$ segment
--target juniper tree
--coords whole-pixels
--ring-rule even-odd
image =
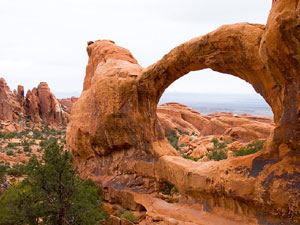
[[[98,190],[91,180],[81,180],[76,171],[72,166],[72,158],[69,152],[63,150],[62,146],[58,145],[56,141],[52,141],[46,148],[42,160],[38,160],[34,154],[25,168],[27,177],[21,182],[9,188],[0,198],[0,224],[10,225],[11,224],[28,224],[33,225],[37,224],[58,225],[78,225],[83,224],[88,225],[101,224],[106,217],[106,213],[101,208],[101,201],[98,194]]]

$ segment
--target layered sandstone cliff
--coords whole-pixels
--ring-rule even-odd
[[[19,87],[17,93],[13,94],[7,85],[6,81],[2,78],[0,80],[0,120],[7,120],[11,121],[16,120],[19,116],[20,115],[24,114],[24,110],[22,106],[19,101],[19,96],[23,95],[22,94],[22,86]]]
[[[62,106],[51,91],[46,82],[41,82],[37,88],[33,88],[32,90],[28,90],[26,96],[24,96],[24,86],[19,85],[17,89],[12,92],[2,77],[0,80],[0,118],[2,126],[8,126],[11,128],[7,131],[18,131],[17,126],[19,125],[16,123],[24,118],[29,118],[34,123],[38,123],[42,122],[59,125],[66,125],[68,121],[69,114],[63,110]]]
[[[67,131],[67,144],[74,157],[74,162],[82,176],[91,177],[101,188],[106,200],[112,203],[118,203],[127,208],[146,212],[146,217],[140,224],[185,224],[300,224],[300,191],[299,186],[300,180],[299,155],[300,150],[299,95],[300,35],[299,31],[300,21],[300,2],[293,0],[274,1],[266,26],[246,23],[223,26],[208,34],[191,40],[175,48],[156,63],[145,69],[140,67],[129,51],[116,45],[111,41],[103,41],[89,42],[87,49],[89,58],[84,85],[84,90],[79,99],[73,106]],[[165,138],[163,130],[156,113],[159,100],[162,94],[171,83],[188,72],[206,68],[236,76],[250,83],[258,93],[262,95],[273,110],[275,129],[268,138],[264,148],[261,152],[247,156],[230,158],[222,161],[195,162],[182,158],[176,150],[171,147]],[[164,182],[172,183],[179,190],[180,196],[179,203],[172,205],[157,198],[157,194]]]

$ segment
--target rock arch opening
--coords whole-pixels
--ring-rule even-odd
[[[205,115],[216,112],[231,112],[234,114],[247,114],[257,116],[264,116],[273,119],[273,113],[271,108],[261,95],[256,92],[250,84],[236,77],[229,75],[216,72],[209,69],[198,71],[193,71],[180,78],[171,84],[165,91],[159,101],[158,106],[170,102],[177,102],[185,105],[199,112],[203,115]]]
[[[198,161],[217,160],[221,160],[236,156],[256,153],[257,151],[262,150],[263,145],[274,129],[273,116],[271,109],[261,96],[254,91],[251,85],[238,78],[206,70],[201,71],[194,71],[177,80],[168,87],[162,96],[158,104],[157,113],[159,121],[171,146],[177,150],[184,158]],[[243,89],[235,88],[235,85],[241,85]],[[222,85],[217,87],[218,81]]]

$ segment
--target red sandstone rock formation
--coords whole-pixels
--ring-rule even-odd
[[[123,207],[147,211],[147,224],[159,221],[170,223],[169,219],[174,219],[173,223],[182,221],[207,224],[210,212],[225,216],[233,216],[231,222],[217,222],[213,224],[300,224],[299,187],[300,177],[299,159],[300,145],[300,97],[299,79],[300,51],[299,14],[300,2],[293,0],[274,1],[266,26],[246,23],[223,26],[209,34],[191,40],[175,48],[156,63],[145,69],[139,66],[129,51],[117,46],[112,41],[98,41],[89,43],[87,49],[89,58],[84,85],[84,90],[79,99],[73,106],[67,132],[67,144],[74,157],[74,162],[83,176],[91,177],[100,186],[107,201],[121,203]],[[207,68],[236,76],[250,83],[264,98],[272,108],[274,115],[275,128],[265,145],[264,150],[255,154],[238,158],[234,157],[218,162],[193,162],[182,158],[167,142],[156,114],[157,104],[162,94],[171,83],[188,72]],[[181,194],[180,205],[174,207],[149,196],[157,191],[163,181],[174,184]],[[198,208],[189,211],[185,208],[193,202]]]
[[[7,120],[12,122],[13,121],[17,120],[19,115],[21,115],[24,113],[24,109],[20,106],[18,97],[13,94],[7,85],[5,80],[3,79],[5,78],[1,78],[0,81],[0,120]],[[21,86],[20,89],[21,91]]]
[[[24,87],[20,85],[18,87],[13,94],[2,77],[0,80],[0,120],[2,120],[1,124],[5,127],[5,130],[10,131],[16,131],[20,130],[19,125],[15,124],[21,117],[30,117],[33,122],[40,122],[42,121],[58,125],[66,125],[68,121],[69,112],[65,112],[62,108],[60,104],[54,95],[50,90],[47,83],[43,82],[39,84],[38,88],[33,88],[32,92],[29,89],[24,99]]]
[[[26,95],[24,109],[25,107],[26,115],[29,116],[35,122],[39,122],[43,121],[51,123],[66,125],[68,121],[68,114],[62,109],[61,105],[58,101],[54,95],[50,90],[46,82],[41,82],[37,88],[35,88],[31,91],[29,90]]]
[[[259,139],[266,139],[270,135],[274,128],[274,124],[272,119],[258,116],[240,115],[234,115],[231,113],[214,113],[203,117],[199,112],[193,110],[184,105],[177,103],[167,103],[157,108],[157,114],[160,122],[165,131],[177,130],[191,134],[194,132],[201,136],[215,135],[224,137],[224,139],[242,142],[247,142]]]
[[[275,127],[272,119],[264,117],[245,115],[247,114],[239,115],[234,115],[231,113],[213,113],[203,117],[199,112],[193,110],[184,105],[177,103],[167,103],[157,107],[157,114],[160,122],[164,130],[169,133],[173,130],[175,130],[179,136],[178,146],[184,145],[184,147],[178,148],[185,153],[184,154],[193,156],[194,158],[198,158],[202,156],[206,156],[209,152],[213,150],[213,145],[211,141],[214,137],[222,141],[232,142],[234,143],[229,144],[227,149],[234,152],[245,146],[251,142],[258,140],[266,140]]]

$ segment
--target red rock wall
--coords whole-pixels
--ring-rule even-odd
[[[54,95],[50,90],[47,83],[43,82],[39,84],[38,88],[33,88],[32,91],[28,90],[25,98],[24,95],[24,86],[19,85],[17,90],[15,90],[13,94],[3,78],[0,78],[0,120],[8,121],[12,122],[14,121],[18,121],[20,117],[30,117],[32,121],[38,123],[42,121],[58,125],[66,125],[68,121],[69,116],[69,112],[65,112],[62,108],[60,104]]]

